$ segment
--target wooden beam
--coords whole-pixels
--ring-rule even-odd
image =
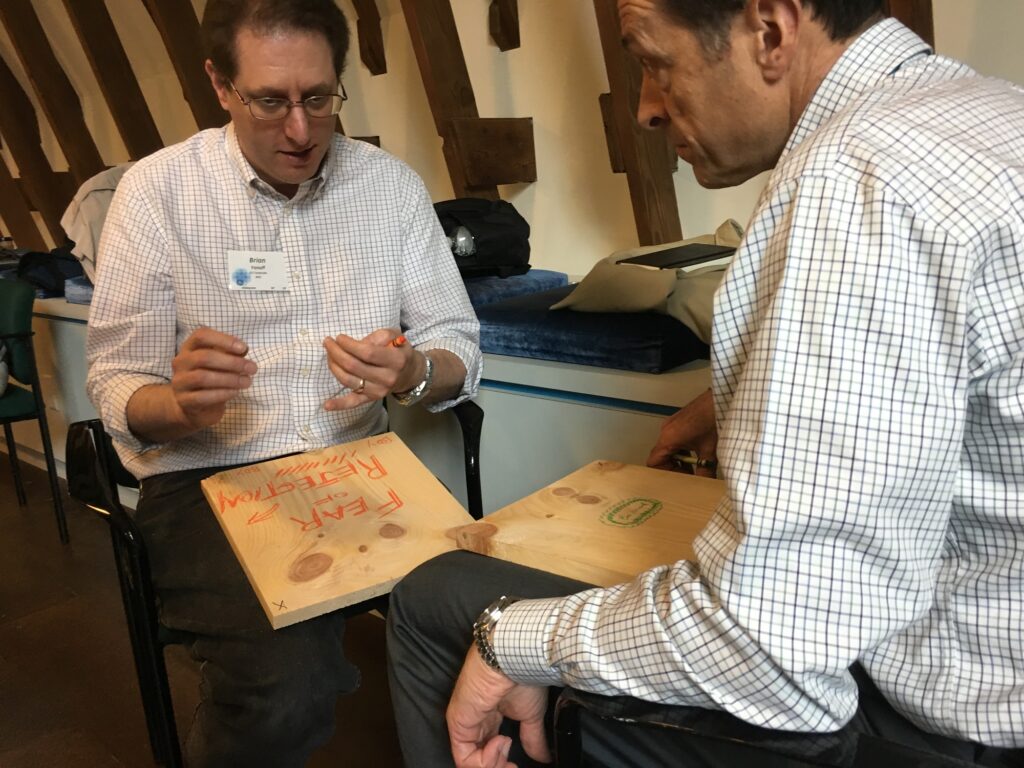
[[[79,184],[104,169],[105,165],[85,123],[79,98],[58,61],[29,0],[4,0],[0,5],[0,14],[14,47],[72,171]]]
[[[610,93],[604,93],[599,95],[599,102],[609,155],[609,161],[612,172],[617,174],[626,172],[625,162],[622,155],[622,141],[617,134],[611,95]]]
[[[450,121],[455,118],[477,118],[478,113],[471,83],[449,0],[402,0],[403,10],[438,134],[443,138],[450,134]],[[456,197],[473,196],[498,200],[498,192],[495,186],[475,188],[470,192],[462,159],[450,141],[444,141],[443,152]]]
[[[521,151],[528,146],[524,140],[517,148],[492,147],[485,153],[480,152],[474,136],[484,135],[489,129],[485,126],[470,128],[471,122],[480,119],[460,40],[449,0],[402,0],[403,9],[438,134],[444,139],[443,151],[456,197],[472,196],[498,200],[496,182],[480,183],[486,180],[520,178],[523,174],[524,160]],[[533,154],[532,127],[530,123],[528,149]],[[467,164],[482,162],[487,166],[475,170]],[[527,164],[533,165],[532,175],[536,177],[535,160],[531,157]],[[521,136],[523,123],[515,129]],[[452,124],[459,120],[457,128]]]
[[[79,0],[64,0],[64,5],[80,40],[131,159],[136,160],[161,148],[163,142],[131,68],[130,62],[119,39],[113,22],[103,2],[83,3]]]
[[[18,169],[27,199],[32,207],[40,212],[47,230],[55,242],[62,243],[65,237],[59,222],[64,209],[70,201],[72,194],[64,196],[42,147],[35,108],[4,60],[0,56],[0,102],[4,105],[0,112],[0,130],[7,144],[8,149]]]
[[[635,119],[641,83],[641,71],[638,63],[623,50],[615,0],[594,0],[595,8],[611,93],[611,119],[613,123],[612,135],[619,141],[621,158],[625,168],[640,245],[651,245],[680,240],[682,236],[674,185],[664,132],[642,130]]]
[[[357,33],[361,60],[373,76],[387,73],[387,67],[381,25],[381,20],[375,0],[352,0],[357,16]]]
[[[45,241],[36,224],[28,205],[16,180],[12,176],[5,162],[0,158],[0,211],[9,233],[14,239],[19,248],[27,248],[38,251],[48,251]]]
[[[895,17],[912,30],[934,48],[935,44],[932,0],[886,0],[886,10],[890,16]]]
[[[489,11],[489,30],[493,40],[503,52],[520,47],[520,30],[518,10],[518,0],[491,0]]]
[[[64,201],[70,202],[77,192],[79,186],[68,171],[52,172],[51,179],[49,184],[53,191],[53,198],[62,204],[62,211],[67,207]],[[16,181],[21,189],[21,193],[33,210],[37,210],[32,202],[29,191],[29,186],[24,178],[18,177]]]
[[[477,117],[478,113],[471,83],[449,0],[402,0],[402,5],[438,134],[443,135],[446,122],[454,117]]]
[[[500,184],[525,183],[537,181],[537,175],[532,118],[454,118],[449,122],[450,132],[444,137],[446,145],[450,143],[465,172],[467,187],[473,190],[480,188],[490,188]]]
[[[190,0],[145,0],[146,6],[162,38],[183,90],[184,96],[200,129],[222,126],[228,122],[228,115],[220,106],[204,68],[205,61],[202,48],[199,23]]]

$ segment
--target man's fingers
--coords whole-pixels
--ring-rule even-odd
[[[253,382],[251,376],[244,374],[217,371],[205,369],[195,369],[177,374],[172,381],[172,386],[179,395],[206,390],[229,390],[236,394],[240,390],[249,388]]]
[[[242,356],[211,348],[198,348],[187,351],[182,351],[171,363],[176,373],[196,369],[207,369],[215,371],[226,371],[240,374],[253,375],[257,370],[257,365],[252,361]]]
[[[367,365],[380,368],[399,369],[404,365],[407,355],[411,355],[411,349],[403,352],[402,347],[396,347],[389,344],[395,334],[389,329],[381,329],[372,333],[362,340],[357,340],[340,333],[334,340],[342,351],[351,357]]]
[[[482,747],[478,747],[475,743],[469,742],[456,743],[452,740],[452,750],[453,758],[456,768],[516,768],[516,764],[508,761],[508,757],[511,746],[511,739],[504,736],[494,736]]]
[[[328,367],[336,379],[344,386],[352,388],[358,387],[358,380],[366,381],[366,386],[380,385],[376,392],[378,400],[393,389],[402,368],[403,353],[396,349],[380,347],[364,347],[360,355],[368,349],[377,350],[372,354],[367,353],[365,357],[352,353],[336,340],[328,337],[323,342],[327,355]],[[378,352],[385,354],[384,365],[365,358],[378,358]],[[363,343],[348,339],[357,345]],[[392,355],[395,359],[386,359]]]
[[[331,398],[324,402],[324,409],[328,411],[336,411],[349,409],[380,399],[367,395],[364,390],[361,394],[352,393],[339,397]]]
[[[208,327],[200,327],[187,338],[181,347],[181,351],[191,351],[202,348],[218,349],[234,355],[245,355],[248,351],[248,346],[244,341],[232,335],[224,333]]]
[[[544,730],[543,722],[538,720],[525,721],[520,724],[520,739],[523,747],[528,755],[539,762],[550,763],[552,758]]]

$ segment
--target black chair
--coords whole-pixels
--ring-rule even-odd
[[[29,283],[11,280],[0,280],[0,338],[8,349],[10,376],[25,386],[20,386],[10,383],[0,398],[0,422],[3,426],[19,504],[24,507],[27,502],[18,462],[16,445],[11,424],[32,419],[38,420],[60,539],[64,544],[70,541],[46,416],[46,409],[41,390],[32,339],[32,318],[35,290]]]
[[[178,768],[182,761],[163,651],[166,646],[180,642],[181,638],[160,626],[145,544],[134,521],[121,504],[117,487],[138,488],[138,482],[122,465],[99,419],[73,423],[68,430],[66,458],[69,493],[105,518],[110,526],[115,560],[152,751],[157,765]],[[482,516],[479,455],[483,410],[473,402],[467,401],[452,408],[462,430],[469,511],[476,520]],[[347,617],[371,610],[386,608],[386,596],[344,608]]]
[[[592,765],[584,758],[584,731],[608,727],[617,729],[619,733],[642,739],[646,733],[657,732],[660,739],[672,739],[673,752],[683,755],[696,744],[727,746],[733,756],[721,765],[801,765],[834,768],[964,768],[972,764],[950,758],[923,752],[869,735],[858,734],[843,730],[833,733],[811,735],[773,731],[742,722],[724,712],[658,704],[623,696],[603,696],[567,688],[561,691],[555,705],[555,741],[556,763],[560,768]]]

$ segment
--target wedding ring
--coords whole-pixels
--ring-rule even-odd
[[[351,391],[357,394],[361,394],[365,388],[365,383],[366,383],[364,378],[359,378],[359,385]]]

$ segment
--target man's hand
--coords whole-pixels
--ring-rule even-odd
[[[204,326],[198,329],[184,341],[172,362],[172,377],[169,384],[153,385],[140,388],[129,401],[127,411],[129,426],[135,434],[144,439],[161,443],[181,438],[219,422],[223,416],[228,402],[251,385],[257,366],[245,357],[248,351],[246,343],[235,337]]]
[[[678,470],[671,458],[673,454],[686,450],[695,451],[698,458],[716,460],[717,436],[711,390],[706,392],[671,416],[664,422],[657,442],[651,451],[646,463],[651,467],[674,470]],[[715,477],[715,471],[701,467],[694,467],[694,473],[706,477]]]
[[[340,333],[336,338],[324,338],[324,345],[329,369],[341,385],[351,392],[328,400],[324,404],[325,410],[343,410],[384,398],[392,392],[403,392],[413,388],[424,378],[426,362],[422,353],[417,353],[408,343],[392,344],[394,340],[400,337],[400,332],[394,329],[378,329],[360,341]]]
[[[487,667],[474,646],[469,651],[454,689],[446,714],[453,756],[456,768],[515,768],[515,764],[507,761],[511,740],[497,733],[504,716],[520,722],[520,740],[527,754],[535,760],[546,763],[552,761],[544,731],[544,718],[547,706],[548,688],[518,685],[500,672]]]

